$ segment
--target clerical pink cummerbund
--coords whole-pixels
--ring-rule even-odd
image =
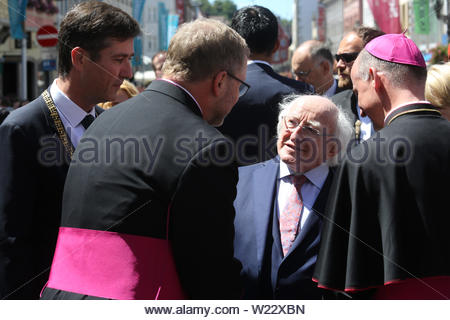
[[[58,239],[48,284],[50,288],[87,295],[120,300],[141,299],[185,299],[176,271],[168,240],[104,231],[85,229],[61,227],[59,231]]]

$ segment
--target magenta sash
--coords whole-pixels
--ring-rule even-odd
[[[185,299],[176,271],[170,246],[167,240],[106,231],[61,227],[59,231],[58,239],[49,279],[48,287],[81,294],[120,300],[143,299]]]

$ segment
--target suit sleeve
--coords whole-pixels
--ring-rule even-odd
[[[213,144],[195,156],[186,169],[178,185],[178,189],[173,199],[170,214],[171,221],[169,235],[172,242],[175,260],[182,285],[189,298],[194,299],[238,299],[241,294],[240,274],[241,265],[233,256],[234,221],[235,213],[233,204],[236,194],[237,170],[236,166],[220,164],[221,144]]]
[[[25,132],[18,126],[9,123],[0,126],[0,243],[0,299],[19,299],[23,296],[28,296],[27,291],[28,286],[23,286],[33,278],[32,252],[29,239],[31,232],[34,199],[35,195],[34,189],[36,185],[35,166],[35,155],[29,146]]]

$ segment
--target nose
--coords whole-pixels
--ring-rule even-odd
[[[132,73],[131,61],[130,60],[126,60],[122,65],[120,72],[120,77],[123,78],[129,79],[132,78],[133,74]]]
[[[346,66],[345,61],[344,63],[343,59],[339,59],[337,62],[336,66],[338,67],[336,68],[344,69]]]

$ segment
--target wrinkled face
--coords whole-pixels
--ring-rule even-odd
[[[315,96],[306,98],[302,103],[293,103],[285,115],[281,128],[277,143],[277,149],[281,160],[287,164],[292,171],[299,173],[304,173],[318,166],[329,158],[336,154],[336,146],[329,139],[334,135],[336,128],[337,108],[326,99]]]
[[[312,59],[308,49],[305,48],[304,50],[300,49],[296,51],[292,59],[292,71],[294,75],[296,80],[305,82],[313,86],[315,90],[318,94],[322,94],[324,91],[324,85],[329,81],[324,75],[320,66],[320,61],[316,61]]]
[[[363,44],[362,39],[358,37],[356,33],[352,32],[343,38],[341,42],[337,51],[337,55],[346,54],[358,53],[364,48]],[[338,59],[336,66],[338,74],[338,86],[341,88],[352,89],[352,82],[350,76],[354,60],[350,61],[348,58],[346,62],[345,59]]]
[[[360,65],[360,56],[355,61],[351,73],[351,77],[353,84],[353,90],[358,98],[358,104],[360,108],[361,112],[361,116],[368,116],[372,121],[375,130],[380,130],[384,125],[384,114],[381,102],[375,89],[373,79],[369,77],[370,78],[366,80],[361,78],[358,73]]]
[[[82,78],[85,88],[84,90],[86,95],[92,97],[93,104],[105,101],[112,101],[116,100],[117,94],[124,79],[132,78],[132,71],[130,61],[134,54],[133,45],[133,38],[124,41],[110,40],[110,46],[101,50],[99,53],[98,59],[94,61],[87,59],[87,62],[82,71]]]

